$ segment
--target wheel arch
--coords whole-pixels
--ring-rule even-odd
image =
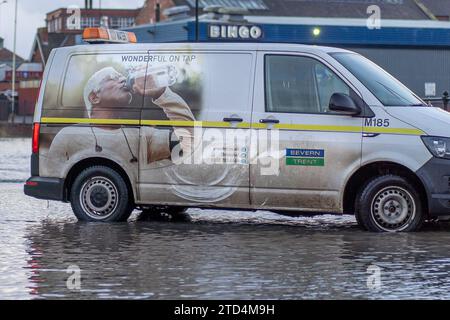
[[[402,177],[406,179],[415,186],[420,195],[424,207],[424,211],[428,216],[428,199],[424,183],[418,175],[410,169],[403,165],[394,162],[384,161],[380,161],[367,164],[355,171],[346,183],[343,196],[343,212],[349,214],[354,214],[356,198],[362,186],[370,179],[377,176],[388,174],[394,174]]]
[[[64,183],[64,201],[70,201],[70,193],[72,185],[77,176],[85,169],[89,167],[96,166],[105,166],[110,168],[116,171],[121,175],[125,182],[134,202],[136,201],[137,190],[136,189],[136,184],[132,184],[129,174],[126,171],[121,165],[114,161],[110,159],[99,157],[92,157],[81,160],[71,167],[66,176]]]

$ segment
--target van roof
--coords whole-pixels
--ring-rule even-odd
[[[150,50],[163,51],[188,51],[192,50],[231,51],[285,51],[315,53],[348,52],[352,52],[347,50],[334,47],[319,46],[313,45],[294,44],[284,43],[253,43],[249,42],[243,43],[203,43],[182,42],[178,43],[149,43],[127,44],[90,44],[59,48],[55,50],[66,50],[71,52],[75,51],[84,52],[105,52],[109,51],[113,52],[124,51],[146,51]]]

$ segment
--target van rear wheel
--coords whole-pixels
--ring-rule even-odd
[[[77,176],[72,186],[70,196],[72,208],[76,216],[80,221],[99,222],[117,222],[126,221],[131,214],[133,207],[131,204],[131,198],[126,184],[121,175],[111,168],[103,166],[94,166],[86,169]]]
[[[366,230],[376,232],[409,232],[419,230],[424,220],[423,205],[419,194],[414,186],[404,178],[396,175],[385,175],[373,179],[364,186],[357,197],[356,208],[356,214],[358,223]]]

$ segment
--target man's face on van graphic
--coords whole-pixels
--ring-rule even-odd
[[[129,105],[131,101],[131,94],[129,90],[126,86],[126,79],[121,73],[115,72],[117,73],[112,73],[104,78],[100,83],[98,92],[92,92],[89,98],[92,103],[94,107],[104,108],[113,107],[121,107]]]

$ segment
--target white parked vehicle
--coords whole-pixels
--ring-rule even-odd
[[[413,231],[419,229],[425,219],[450,215],[450,113],[429,106],[387,72],[359,54],[336,48],[288,44],[238,43],[203,43],[125,44],[93,44],[55,49],[49,57],[35,114],[33,136],[32,176],[25,185],[25,194],[38,198],[71,202],[75,214],[82,221],[125,221],[133,209],[159,206],[272,210],[276,212],[343,213],[355,214],[360,227],[372,231]],[[89,28],[83,36],[92,42],[133,40],[133,35]],[[233,143],[218,141],[220,137],[234,136]],[[192,156],[202,150],[200,158]]]

